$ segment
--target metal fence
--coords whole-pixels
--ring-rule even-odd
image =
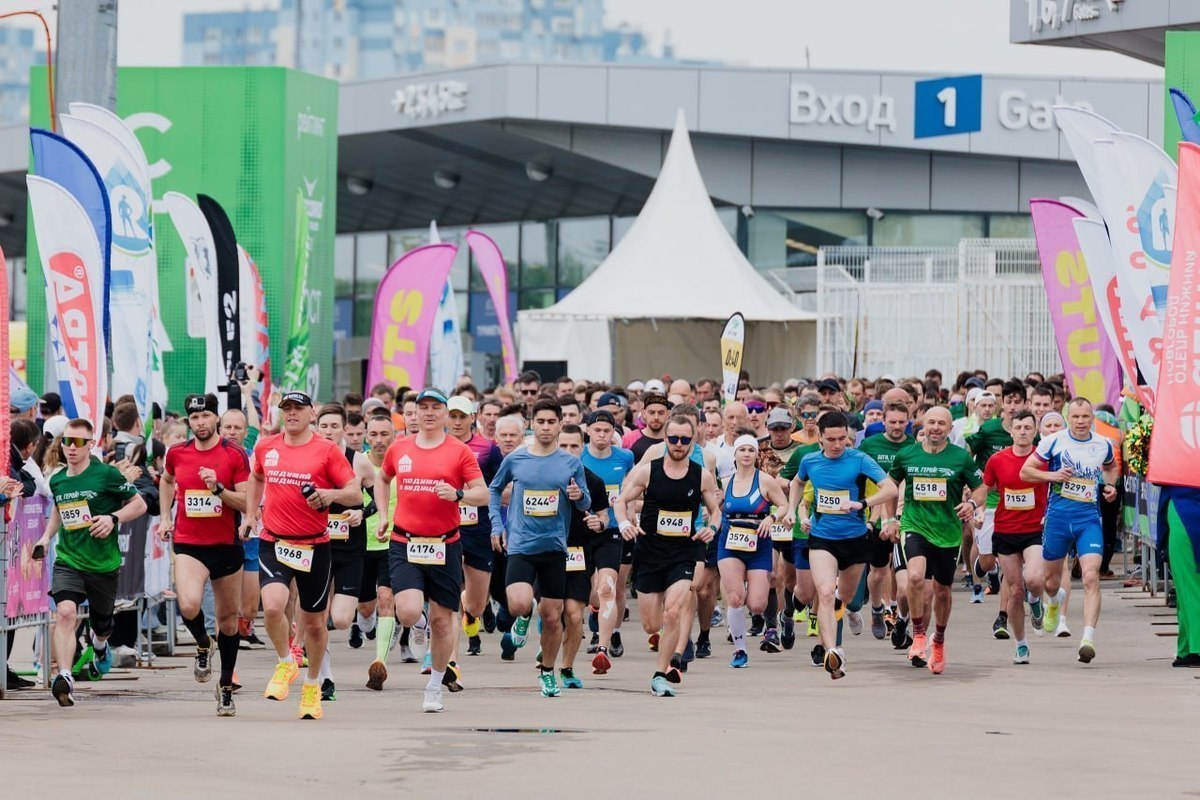
[[[833,372],[843,376],[920,375],[935,367],[949,377],[963,369],[986,369],[991,375],[1010,376],[1036,371],[1048,374],[1061,371],[1034,241],[1030,239],[967,239],[956,248],[901,248],[833,247],[819,250],[817,271],[818,355],[819,372]]]

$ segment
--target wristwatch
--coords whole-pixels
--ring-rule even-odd
[[[218,481],[215,485],[215,487],[211,490],[213,495],[217,495],[218,496],[223,493],[226,489],[223,484]]]
[[[120,522],[116,514],[108,514],[112,521],[114,528],[119,527]]]
[[[456,497],[457,501],[461,502],[464,497],[464,493],[462,489],[458,489],[456,492]]]

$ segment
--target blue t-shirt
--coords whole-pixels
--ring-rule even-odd
[[[586,446],[580,460],[590,470],[604,482],[610,508],[614,506],[623,484],[625,478],[634,467],[633,454],[628,450],[616,447],[611,447],[608,457],[598,458]],[[613,529],[617,528],[616,513],[610,513],[608,528]]]
[[[570,523],[570,501],[565,493],[572,477],[582,492],[582,498],[574,503],[581,512],[590,509],[590,499],[583,464],[575,456],[558,449],[546,456],[533,455],[528,449],[520,449],[505,457],[490,486],[489,509],[493,535],[499,535],[505,529],[501,519],[502,491],[511,482],[513,486],[507,522],[509,554],[528,555],[550,552],[566,552],[567,535]]]
[[[1068,481],[1051,483],[1046,520],[1089,522],[1098,519],[1100,490],[1104,467],[1112,464],[1114,459],[1113,447],[1110,440],[1093,432],[1084,440],[1076,439],[1068,429],[1063,429],[1041,440],[1035,452],[1051,472],[1067,467],[1073,469],[1073,477]]]
[[[797,474],[798,480],[811,482],[814,493],[814,519],[811,536],[827,539],[847,539],[864,535],[866,531],[863,510],[846,512],[837,510],[842,498],[863,503],[866,479],[881,484],[887,474],[872,458],[858,450],[848,449],[836,459],[830,459],[821,451],[810,453],[801,460]]]

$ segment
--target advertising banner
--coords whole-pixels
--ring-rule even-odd
[[[242,304],[241,315],[242,334],[241,341],[241,361],[255,365],[259,370],[261,378],[259,389],[264,404],[271,394],[270,336],[266,300],[258,267],[245,249],[238,246]]]
[[[394,387],[405,386],[420,387],[424,380],[428,358],[429,344],[438,299],[444,287],[458,248],[450,244],[430,244],[409,251],[391,266],[378,287],[374,308],[366,384],[371,387],[383,381]]]
[[[1072,223],[1081,216],[1081,212],[1057,200],[1035,199],[1030,201],[1032,219],[1055,336],[1066,379],[1073,395],[1085,397],[1094,403],[1118,404],[1122,385],[1119,363],[1100,321],[1087,266]]]
[[[189,281],[198,288],[205,340],[204,383],[194,391],[217,393],[217,387],[226,384],[219,326],[216,246],[207,219],[194,201],[180,193],[168,192],[163,200],[174,228],[185,247],[183,263]]]
[[[298,192],[296,208],[297,213],[294,282],[294,292],[287,347],[288,355],[281,387],[284,391],[299,390],[315,396],[315,382],[310,374],[312,367],[309,357],[310,326],[306,300],[307,294],[306,290],[309,274],[310,249],[309,230],[306,223],[303,196]]]
[[[735,401],[743,359],[745,334],[745,322],[741,313],[734,313],[727,321],[721,335],[720,341],[722,373],[722,396],[724,405]]]
[[[464,373],[465,367],[457,301],[451,281],[447,280],[443,287],[441,297],[435,312],[429,351],[431,384],[447,393],[452,391],[458,378]]]
[[[504,371],[503,383],[510,386],[516,379],[518,372],[517,352],[513,335],[508,297],[507,265],[498,246],[492,238],[485,234],[477,231],[468,231],[465,236],[474,259],[486,286],[496,311],[498,321]]]
[[[10,524],[7,559],[7,616],[12,617],[41,613],[48,610],[49,573],[46,567],[46,559],[32,559],[33,548],[44,532],[50,502],[39,494],[28,498],[20,498],[14,501],[13,517]]]
[[[240,264],[235,232],[224,210],[216,200],[202,193],[197,198],[198,205],[212,232],[216,258],[217,311],[223,374],[224,378],[218,388],[230,386],[230,379],[241,354],[241,317],[239,313],[241,298],[239,290],[240,276]],[[236,394],[236,389],[229,390],[231,396]]]

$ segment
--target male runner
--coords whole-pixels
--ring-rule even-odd
[[[218,437],[218,402],[215,394],[187,396],[184,403],[193,437],[188,443],[167,449],[160,485],[160,504],[164,512],[157,532],[164,542],[173,538],[175,589],[181,615],[197,646],[194,674],[198,682],[207,682],[211,678],[213,644],[208,634],[201,605],[205,582],[211,580],[218,633],[216,646],[222,660],[217,690],[217,716],[235,716],[233,675],[238,653],[238,617],[245,552],[237,534],[237,512],[245,512],[245,493],[249,475],[249,461],[241,446]],[[178,493],[179,504],[171,510]]]
[[[351,504],[359,500],[358,478],[338,447],[316,434],[311,427],[314,420],[313,402],[307,394],[293,391],[283,394],[279,402],[283,432],[262,439],[255,450],[246,495],[246,509],[261,509],[262,525],[260,555],[260,578],[265,624],[279,661],[263,696],[282,702],[299,671],[289,649],[289,625],[286,615],[290,586],[295,580],[299,607],[299,627],[304,628],[310,650],[308,671],[302,690],[298,716],[303,719],[319,719],[322,715],[319,676],[328,638],[326,622],[332,566],[328,531],[330,503]],[[239,530],[243,539],[250,538],[257,524],[256,513],[246,513]]]
[[[1014,664],[1029,664],[1029,648],[1025,638],[1024,615],[1024,590],[1034,600],[1031,604],[1031,615],[1034,628],[1041,630],[1041,600],[1044,577],[1044,565],[1042,557],[1042,525],[1047,502],[1047,484],[1034,484],[1020,478],[1021,469],[1033,451],[1036,422],[1032,412],[1022,410],[1012,415],[1008,423],[1014,445],[991,456],[984,470],[984,483],[999,496],[995,513],[993,546],[1010,587],[1008,595],[1007,617],[1016,645]]]
[[[650,635],[662,630],[663,642],[678,641],[683,611],[686,607],[696,563],[696,542],[710,542],[721,522],[721,496],[714,476],[689,456],[696,434],[695,424],[688,416],[670,419],[665,427],[666,456],[638,466],[629,474],[615,509],[621,534],[627,539],[643,536],[638,548],[635,583],[644,630]],[[672,648],[660,647],[657,668],[651,680],[651,692],[656,696],[674,696],[674,691],[669,684],[681,682],[680,670],[671,666]],[[699,499],[708,513],[706,526],[696,529]],[[633,522],[632,504],[643,500],[638,522]]]
[[[1050,631],[1056,629],[1062,598],[1062,561],[1072,549],[1077,553],[1085,591],[1084,610],[1084,630],[1078,652],[1078,660],[1086,664],[1095,658],[1095,631],[1101,607],[1099,569],[1103,554],[1103,536],[1097,499],[1101,496],[1110,501],[1117,495],[1117,482],[1120,477],[1111,441],[1093,432],[1093,408],[1086,398],[1074,398],[1067,407],[1067,428],[1043,439],[1022,468],[1019,478],[1032,483],[1051,483],[1043,539],[1043,557],[1045,561],[1045,588],[1049,597],[1043,626]]]
[[[243,554],[243,566],[238,625],[241,649],[263,649],[267,646],[257,635],[254,627],[260,604],[259,559],[259,538],[253,537],[242,542]],[[252,402],[243,386],[243,403],[247,410],[229,409],[220,417],[219,436],[239,446],[249,459],[259,433],[259,418]],[[247,365],[248,373],[255,368],[251,365]]]
[[[796,574],[793,564],[794,547],[791,529],[779,521],[772,524],[770,531],[773,554],[772,558],[771,593],[765,610],[766,633],[759,649],[772,650],[773,636],[778,636],[782,648],[790,650],[795,644],[794,597]],[[796,424],[787,406],[779,405],[769,411],[766,423],[768,438],[759,449],[758,467],[771,477],[779,477],[783,468],[801,445],[790,438]],[[786,515],[786,503],[772,509],[773,514],[780,520]],[[790,486],[790,479],[780,480],[785,496]],[[774,634],[777,616],[780,630]]]
[[[604,537],[588,539],[592,551],[589,563],[594,567],[594,596],[598,630],[593,639],[596,647],[592,665],[595,674],[605,674],[611,667],[610,653],[613,658],[623,653],[619,629],[625,609],[625,588],[632,564],[633,542],[627,542],[620,537],[614,513],[609,513],[606,532],[616,534],[620,550],[615,555]],[[588,430],[589,441],[581,457],[584,466],[602,479],[609,505],[614,507],[626,477],[633,468],[633,456],[629,451],[611,446],[617,423],[608,411],[595,411],[589,419]]]
[[[553,671],[562,639],[563,602],[566,595],[567,533],[570,522],[569,502],[582,512],[590,510],[590,498],[583,466],[578,459],[557,447],[561,425],[561,410],[556,400],[545,398],[534,402],[533,410],[534,441],[526,448],[506,456],[490,485],[489,504],[493,548],[507,552],[507,603],[509,612],[515,619],[510,635],[513,646],[523,647],[533,609],[535,580],[540,593],[541,651],[539,666],[541,689],[543,697],[557,697],[560,691]],[[509,483],[513,483],[507,532],[501,518],[502,496]]]
[[[643,396],[642,419],[646,427],[640,429],[636,429],[625,436],[622,441],[622,447],[631,451],[636,463],[640,462],[645,453],[652,445],[662,442],[664,437],[664,427],[668,419],[671,407],[665,394],[655,393],[648,393]]]
[[[460,534],[460,503],[478,507],[487,501],[487,488],[473,452],[461,442],[445,433],[448,400],[438,389],[427,388],[416,396],[418,431],[414,436],[397,440],[389,447],[375,481],[375,499],[380,511],[380,540],[392,529],[389,559],[397,619],[408,628],[420,621],[427,601],[432,657],[430,677],[424,692],[423,711],[436,713],[444,710],[442,688],[457,632],[455,615],[460,609],[463,580],[463,546]],[[390,493],[388,484],[395,477],[397,500],[393,517],[389,517]]]
[[[95,433],[91,423],[83,419],[72,419],[60,437],[67,465],[48,479],[54,503],[43,534],[32,550],[36,557],[43,557],[55,536],[59,537],[49,593],[56,604],[53,648],[59,671],[50,688],[60,707],[74,706],[72,667],[75,659],[78,606],[88,602],[94,667],[99,675],[110,672],[113,655],[107,641],[114,628],[113,616],[121,558],[116,532],[120,523],[132,521],[147,512],[146,504],[135,488],[118,469],[91,456]]]
[[[962,521],[970,519],[985,500],[986,492],[980,472],[967,451],[948,442],[952,421],[949,409],[935,406],[926,413],[923,429],[924,439],[919,445],[905,449],[896,456],[889,474],[896,483],[905,482],[903,515],[898,526],[893,518],[884,527],[885,538],[895,541],[901,536],[908,573],[908,597],[913,626],[913,642],[907,656],[914,667],[928,666],[932,674],[941,674],[945,667],[945,635],[951,611],[951,593],[961,542]],[[925,577],[934,580],[933,607],[937,620],[932,646],[932,657],[926,660],[928,611],[925,606]],[[964,486],[972,490],[970,498],[962,502]]]

